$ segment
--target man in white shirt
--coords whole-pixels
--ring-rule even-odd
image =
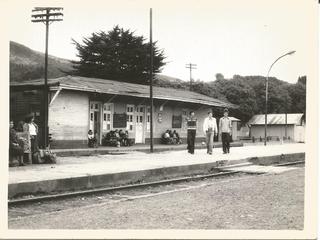
[[[212,154],[213,142],[213,137],[217,135],[217,125],[216,120],[212,115],[212,111],[208,112],[208,116],[209,117],[205,118],[203,125],[203,131],[206,136],[207,154]]]
[[[223,154],[229,153],[230,151],[230,137],[232,129],[232,125],[231,120],[228,116],[228,108],[224,109],[224,115],[221,119],[220,117],[219,125],[219,129],[221,136],[223,148]]]

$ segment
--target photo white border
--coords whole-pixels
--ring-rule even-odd
[[[1,17],[1,38],[0,42],[1,62],[0,66],[1,100],[0,102],[2,115],[1,122],[2,129],[0,149],[2,157],[0,162],[1,166],[0,182],[3,184],[0,190],[1,203],[0,234],[0,238],[5,238],[42,239],[46,238],[63,239],[67,238],[88,239],[160,239],[257,239],[315,239],[317,235],[317,185],[318,155],[317,151],[318,143],[317,131],[318,127],[318,108],[319,100],[318,96],[319,84],[318,67],[319,63],[318,58],[318,32],[319,26],[318,9],[318,3],[314,0],[302,0],[306,5],[306,10],[310,12],[310,25],[305,27],[310,29],[310,34],[306,38],[306,50],[309,54],[310,65],[307,74],[307,87],[306,144],[307,150],[306,154],[305,175],[305,203],[304,230],[300,231],[294,230],[8,230],[7,196],[8,172],[8,140],[9,136],[7,131],[9,123],[9,55],[10,25],[10,21],[16,21],[19,17],[14,14],[14,7],[19,7],[19,2],[25,2],[15,0],[11,1],[7,0],[0,1]],[[48,5],[61,6],[68,4],[85,4],[85,1],[67,0],[63,1],[28,0],[31,7]],[[143,4],[149,8],[155,5],[159,6],[159,1],[163,7],[174,1],[184,4],[186,2],[179,0],[150,1],[144,0],[132,0],[139,4]],[[115,1],[100,1],[106,5],[116,3]],[[214,4],[214,1],[204,0],[200,3]],[[284,1],[293,3],[297,0],[290,1],[284,0],[270,0],[275,2]],[[199,1],[191,1],[187,4],[200,4]],[[246,0],[246,5],[250,2]]]

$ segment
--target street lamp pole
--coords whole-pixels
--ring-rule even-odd
[[[267,122],[268,104],[268,84],[269,74],[272,68],[277,61],[284,57],[288,55],[291,55],[295,53],[297,51],[291,51],[287,53],[282,55],[275,60],[271,65],[268,71],[265,82],[266,89],[265,90],[265,129],[264,144],[266,147],[267,137]]]

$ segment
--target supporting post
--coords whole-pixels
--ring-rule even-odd
[[[57,91],[55,93],[49,104],[49,106],[52,104],[59,94],[61,92],[62,88],[60,86]]]
[[[153,150],[153,88],[152,90],[153,84],[153,49],[152,30],[152,8],[150,8],[150,151],[152,154]]]
[[[47,9],[46,12],[46,23],[45,21],[46,27],[46,34],[45,53],[45,67],[44,80],[45,80],[44,84],[44,88],[43,92],[44,94],[43,98],[44,104],[44,141],[43,141],[45,149],[48,145],[48,106],[49,108],[48,101],[48,75],[47,77],[48,69],[48,48],[49,28],[49,9]]]
[[[267,74],[265,85],[266,85],[265,94],[265,131],[264,144],[266,147],[267,137],[267,121],[268,105],[268,78],[269,72],[268,75]]]

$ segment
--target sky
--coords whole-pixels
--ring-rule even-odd
[[[153,8],[153,40],[158,42],[158,47],[164,50],[167,64],[161,73],[189,81],[189,70],[184,66],[188,63],[197,64],[197,69],[193,70],[192,77],[204,81],[214,81],[216,73],[222,73],[227,79],[236,74],[243,75],[266,75],[270,66],[276,58],[292,50],[297,51],[294,55],[283,58],[275,64],[269,75],[294,84],[299,76],[308,75],[308,61],[311,49],[307,47],[314,43],[308,38],[312,32],[312,22],[314,18],[314,1],[304,0],[258,0],[200,0],[194,1],[170,0],[155,1],[133,0],[104,1],[100,0],[80,1],[29,1],[9,1],[5,0],[11,13],[9,24],[9,39],[25,45],[35,50],[44,52],[45,42],[45,24],[31,22],[32,7],[42,7],[46,6],[63,7],[64,18],[62,22],[56,22],[50,25],[49,42],[49,54],[59,57],[70,59],[77,59],[77,52],[71,40],[79,41],[97,31],[109,31],[116,25],[128,29],[134,30],[137,35],[143,35],[148,42],[149,36],[149,9]]]

